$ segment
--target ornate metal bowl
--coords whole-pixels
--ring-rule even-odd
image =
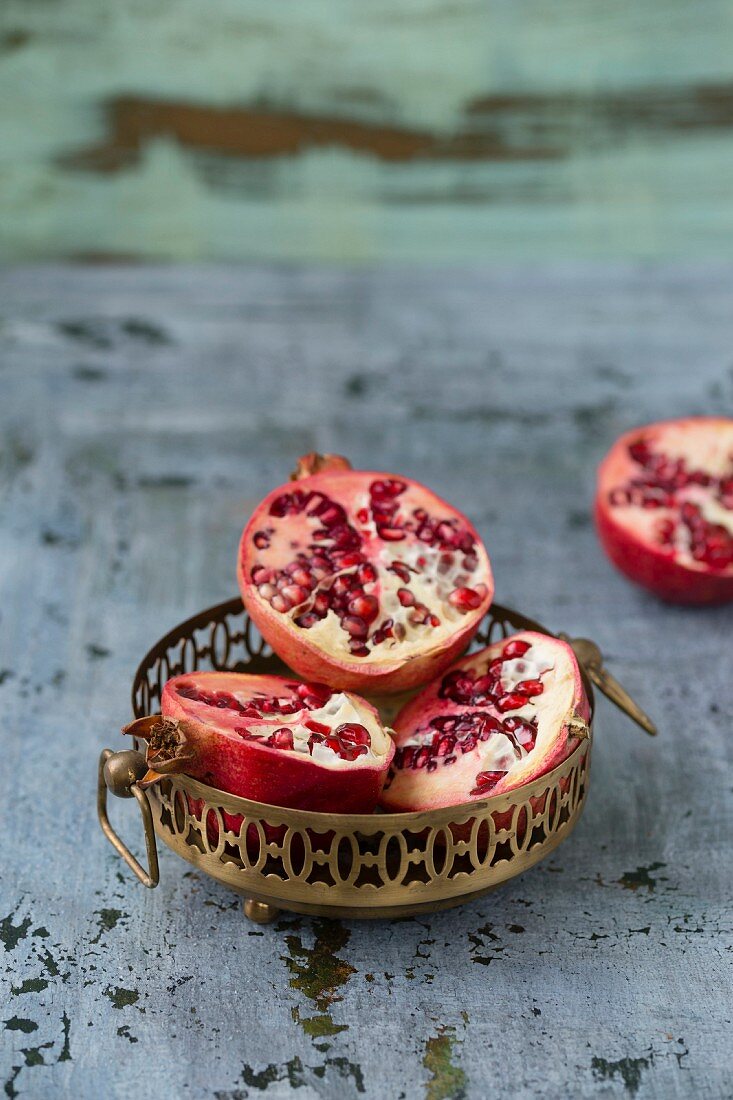
[[[589,735],[557,769],[510,793],[433,812],[341,815],[285,809],[229,795],[186,776],[173,776],[144,791],[136,784],[147,768],[139,751],[103,752],[99,764],[98,811],[104,833],[143,883],[151,888],[159,882],[155,835],[194,866],[244,896],[247,916],[262,923],[272,919],[280,909],[336,917],[400,917],[454,906],[488,892],[542,860],[570,834],[582,812],[588,786],[592,739]],[[286,668],[261,638],[237,598],[197,614],[168,633],[147,653],[136,672],[132,692],[133,711],[136,719],[158,711],[163,686],[169,677],[198,669],[287,674]],[[655,732],[652,723],[602,667],[599,649],[586,639],[570,640],[579,658],[591,706],[591,730],[594,701],[592,681],[649,732]],[[107,814],[107,789],[121,796],[135,796],[143,815],[149,868],[147,873],[112,829]],[[494,603],[472,645],[475,649],[523,628],[551,633],[531,618]]]

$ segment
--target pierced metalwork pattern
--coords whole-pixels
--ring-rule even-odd
[[[538,862],[568,835],[583,810],[590,763],[590,740],[583,740],[561,767],[516,791],[460,807],[413,814],[342,815],[318,814],[269,806],[229,795],[183,775],[167,779],[148,791],[157,835],[170,847],[206,873],[243,894],[279,908],[337,916],[399,916],[456,904],[489,890]],[[137,718],[158,711],[162,686],[170,676],[203,668],[257,672],[281,672],[285,667],[262,640],[237,598],[201,613],[168,633],[143,659],[133,684],[133,708]],[[543,629],[539,624],[501,605],[492,606],[472,647],[481,647],[519,629]]]

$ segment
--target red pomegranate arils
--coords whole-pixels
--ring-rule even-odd
[[[498,771],[489,771],[485,772],[480,772],[476,777],[476,787],[471,791],[471,795],[481,795],[486,794],[494,788],[506,773]]]
[[[651,424],[622,436],[614,445],[599,468],[595,509],[597,529],[603,546],[612,562],[629,578],[667,600],[683,604],[715,604],[733,600],[733,500],[729,489],[733,479],[733,419],[702,417]]]
[[[273,732],[269,740],[272,745],[278,748],[292,750],[294,746],[293,734],[292,730],[286,727],[282,727]]]
[[[333,696],[330,688],[316,682],[304,683],[281,677],[218,672],[196,672],[169,680],[163,688],[161,702],[162,717],[137,721],[127,731],[148,741],[146,784],[180,771],[228,793],[272,804],[319,811],[369,813],[375,808],[394,749],[374,707],[356,695],[343,695],[319,723],[308,715],[309,709],[319,708]],[[236,834],[240,828],[236,818],[227,811],[223,814],[224,828]],[[316,747],[331,740],[340,760],[331,759]],[[343,722],[343,714],[353,714],[356,720]]]
[[[516,686],[516,691],[526,696],[536,696],[542,693],[544,689],[544,686],[541,680],[535,679],[518,682]]]
[[[470,640],[493,594],[490,569],[484,549],[467,520],[417,483],[387,475],[359,474],[335,456],[316,462],[310,456],[297,467],[302,476],[296,487],[285,486],[271,494],[256,511],[241,540],[239,574],[243,598],[251,616],[265,638],[288,664],[303,675],[314,674],[330,679],[338,687],[393,691],[413,687],[443,669]],[[461,570],[462,560],[473,569],[459,625],[447,606],[449,594],[466,587],[470,572]],[[409,644],[410,661],[400,660],[404,642]],[[397,587],[391,573],[405,586],[395,601]],[[419,589],[411,592],[410,580],[420,576]],[[318,628],[322,619],[329,619],[328,629]],[[444,552],[439,571],[437,550]]]
[[[534,632],[524,632],[467,657],[413,698],[396,717],[394,724],[397,749],[382,801],[384,809],[409,811],[458,804],[489,793],[499,794],[530,781],[560,763],[578,742],[574,730],[579,722],[587,722],[589,711],[576,658],[568,645],[560,640]],[[502,691],[500,677],[505,661],[514,661],[511,679],[525,671],[527,678],[512,691]]]

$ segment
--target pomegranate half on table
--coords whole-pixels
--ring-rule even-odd
[[[562,763],[588,732],[589,707],[575,655],[564,641],[526,630],[469,655],[423,690],[402,709],[394,721],[396,751],[380,803],[386,810],[406,812],[435,809],[465,803],[508,792],[534,780]]]
[[[144,718],[126,727],[126,732],[147,740],[148,775],[142,781],[143,787],[170,773],[184,773],[228,793],[260,802],[296,809],[342,813],[371,813],[377,804],[395,748],[374,707],[358,696],[333,690],[321,684],[302,683],[283,677],[234,673],[194,672],[172,678],[165,684],[162,695],[162,717]]]
[[[595,513],[600,540],[611,561],[633,581],[669,601],[684,604],[715,604],[733,600],[733,419],[718,418],[691,418],[683,420],[662,422],[635,429],[619,438],[599,468]]]
[[[238,579],[245,607],[266,640],[289,667],[305,678],[325,681],[336,688],[389,694],[421,685],[447,667],[472,639],[493,598],[493,579],[488,555],[477,533],[466,517],[419,483],[389,474],[352,470],[346,460],[337,456],[308,455],[301,459],[293,482],[275,489],[258,506],[242,535],[238,560]]]

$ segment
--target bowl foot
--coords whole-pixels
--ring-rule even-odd
[[[278,909],[266,903],[258,901],[254,899],[248,898],[243,905],[244,912],[246,917],[253,922],[259,924],[268,924],[275,920],[279,913]]]

